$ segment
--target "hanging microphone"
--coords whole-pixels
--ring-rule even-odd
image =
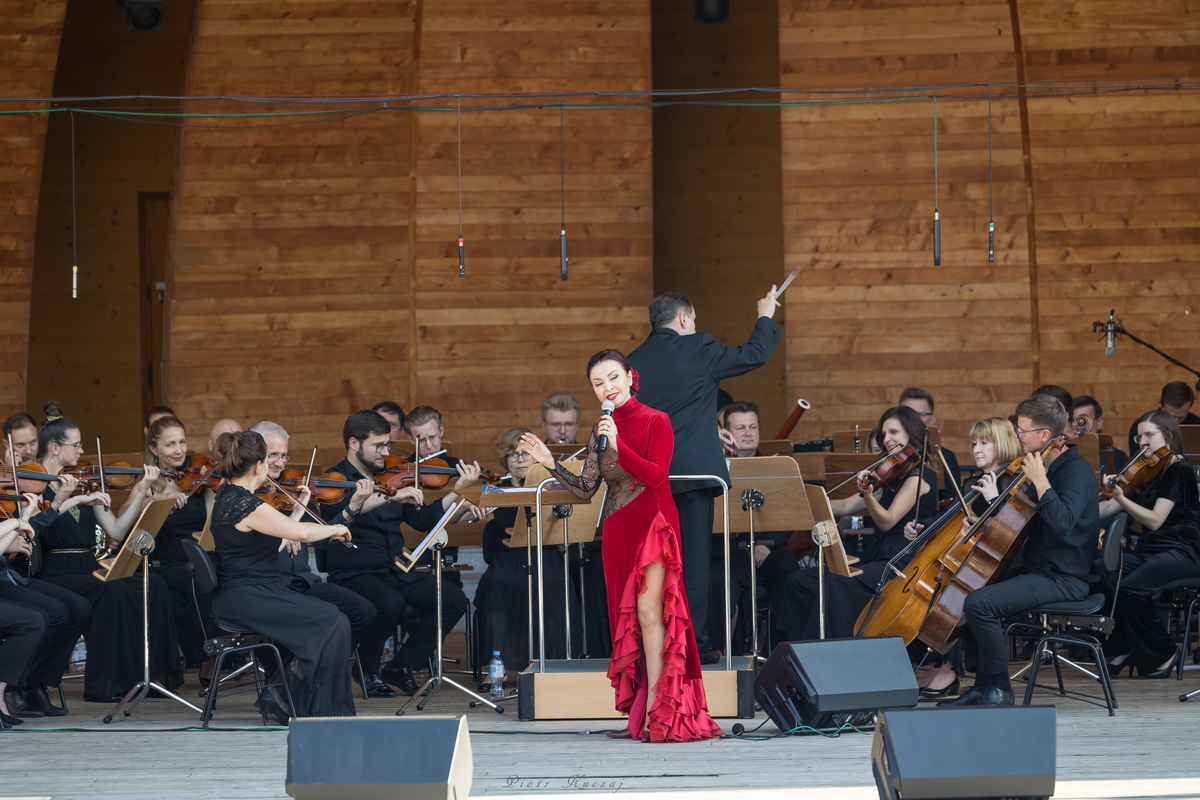
[[[568,280],[568,261],[567,236],[564,225],[560,231],[560,279],[564,281]]]
[[[606,400],[602,403],[601,412],[601,416],[611,416],[615,408],[615,404],[611,401]],[[602,434],[597,441],[597,452],[603,452],[607,450],[608,444],[608,437]]]
[[[994,222],[989,222],[989,237],[988,260],[989,263],[994,263],[995,247],[995,226]]]
[[[1114,338],[1115,322],[1114,317],[1115,313],[1115,309],[1110,310],[1110,317],[1105,327],[1106,333],[1106,338],[1105,357],[1113,357],[1115,352],[1114,345]]]
[[[460,278],[465,277],[465,262],[464,241],[462,235],[458,239],[458,251],[459,273]]]
[[[940,266],[941,260],[940,213],[935,210],[935,215],[933,225],[933,266]]]

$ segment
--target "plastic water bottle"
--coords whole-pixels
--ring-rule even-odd
[[[489,698],[494,701],[495,700],[503,699],[505,695],[504,687],[505,673],[505,666],[500,656],[500,651],[495,650],[492,657],[488,665],[488,672],[490,688],[489,693]]]

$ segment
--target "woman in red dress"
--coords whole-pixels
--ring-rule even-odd
[[[586,499],[595,494],[602,480],[608,485],[602,516],[602,552],[613,648],[608,673],[616,694],[616,709],[629,716],[628,728],[608,735],[614,738],[645,739],[652,742],[683,742],[723,736],[708,712],[698,655],[683,583],[677,511],[671,495],[668,478],[674,440],[668,416],[636,401],[637,375],[621,352],[606,349],[591,357],[586,371],[597,397],[616,406],[611,416],[603,416],[591,433],[587,460],[580,476],[561,468],[543,442],[530,432],[523,435],[520,444],[575,494]],[[607,448],[597,449],[602,437]]]

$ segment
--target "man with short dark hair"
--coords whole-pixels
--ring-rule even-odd
[[[1093,397],[1086,395],[1080,395],[1073,399],[1071,414],[1072,420],[1084,415],[1092,420],[1092,433],[1101,434],[1104,426],[1104,419],[1103,410],[1099,402]],[[1116,474],[1128,462],[1128,455],[1115,446],[1115,440],[1111,449],[1100,449],[1101,470],[1106,474]]]
[[[1180,381],[1175,381],[1167,384],[1162,388],[1158,409],[1166,412],[1172,416],[1179,425],[1200,425],[1200,417],[1190,412],[1195,400],[1195,393],[1187,383]],[[1139,448],[1136,441],[1137,425],[1136,418],[1130,429],[1129,436],[1129,453],[1136,453]]]
[[[778,306],[775,286],[756,304],[757,320],[747,343],[734,348],[717,343],[710,334],[697,334],[695,309],[686,296],[674,293],[657,296],[649,306],[649,319],[652,329],[647,339],[628,356],[630,364],[640,373],[639,401],[668,414],[674,431],[675,445],[670,472],[675,475],[716,475],[728,483],[729,479],[715,418],[719,380],[745,374],[765,364],[782,339],[782,331],[772,318]],[[684,582],[702,662],[714,663],[719,659],[707,640],[713,527],[713,498],[719,491],[711,481],[672,481],[672,490],[680,518]]]
[[[925,390],[915,387],[908,387],[901,394],[896,406],[909,408],[917,413],[926,428],[938,425],[934,411],[935,405],[933,396]],[[960,480],[960,469],[956,454],[942,444],[941,450],[947,464],[941,465],[939,457],[930,452],[929,458],[943,468],[942,485],[938,493],[941,499],[953,499],[958,496],[955,487],[950,486],[953,481],[956,485]]]
[[[405,413],[402,407],[393,401],[385,400],[377,403],[370,409],[375,411],[385,418],[388,422],[390,427],[390,434],[393,441],[399,441],[400,434],[403,428],[403,424],[405,419]]]
[[[1047,445],[1065,430],[1068,414],[1060,401],[1049,394],[1034,394],[1017,406],[1016,433],[1025,453],[1023,468],[1033,494],[1007,501],[1018,504],[1027,499],[1035,505],[1035,515],[1027,525],[1028,535],[1021,551],[1021,567],[1010,569],[999,582],[972,591],[964,601],[964,617],[969,629],[967,663],[975,655],[976,684],[955,700],[943,701],[938,705],[1012,705],[1014,700],[1008,672],[1009,664],[1003,626],[1006,619],[1025,610],[1050,603],[1082,600],[1087,596],[1092,564],[1095,558],[1099,529],[1099,507],[1094,472],[1073,444],[1040,455]]]
[[[389,422],[375,411],[365,410],[350,415],[343,428],[346,458],[331,469],[358,483],[354,491],[347,490],[342,501],[320,507],[327,522],[346,524],[350,528],[356,549],[347,548],[336,543],[324,545],[329,580],[365,596],[379,611],[374,625],[363,633],[360,650],[368,674],[378,673],[382,678],[411,696],[418,690],[412,670],[427,666],[436,646],[436,586],[432,574],[400,571],[392,562],[403,554],[405,543],[401,522],[419,531],[429,531],[458,497],[453,491],[437,502],[424,505],[421,489],[405,487],[390,497],[375,491],[373,476],[381,471],[392,445]],[[459,587],[446,581],[442,588],[442,631],[449,632],[467,610],[467,599]],[[383,646],[409,608],[419,615],[417,622],[407,628],[407,638],[390,663],[379,670]],[[478,480],[478,467],[463,465],[456,489]],[[479,512],[474,506],[466,504],[469,511]]]

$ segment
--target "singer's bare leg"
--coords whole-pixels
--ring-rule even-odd
[[[638,617],[642,635],[642,644],[646,670],[648,693],[646,708],[647,716],[655,701],[657,684],[662,674],[664,661],[662,653],[665,641],[665,623],[663,617],[663,600],[662,596],[665,576],[665,570],[659,561],[646,566],[644,588],[637,601]]]

